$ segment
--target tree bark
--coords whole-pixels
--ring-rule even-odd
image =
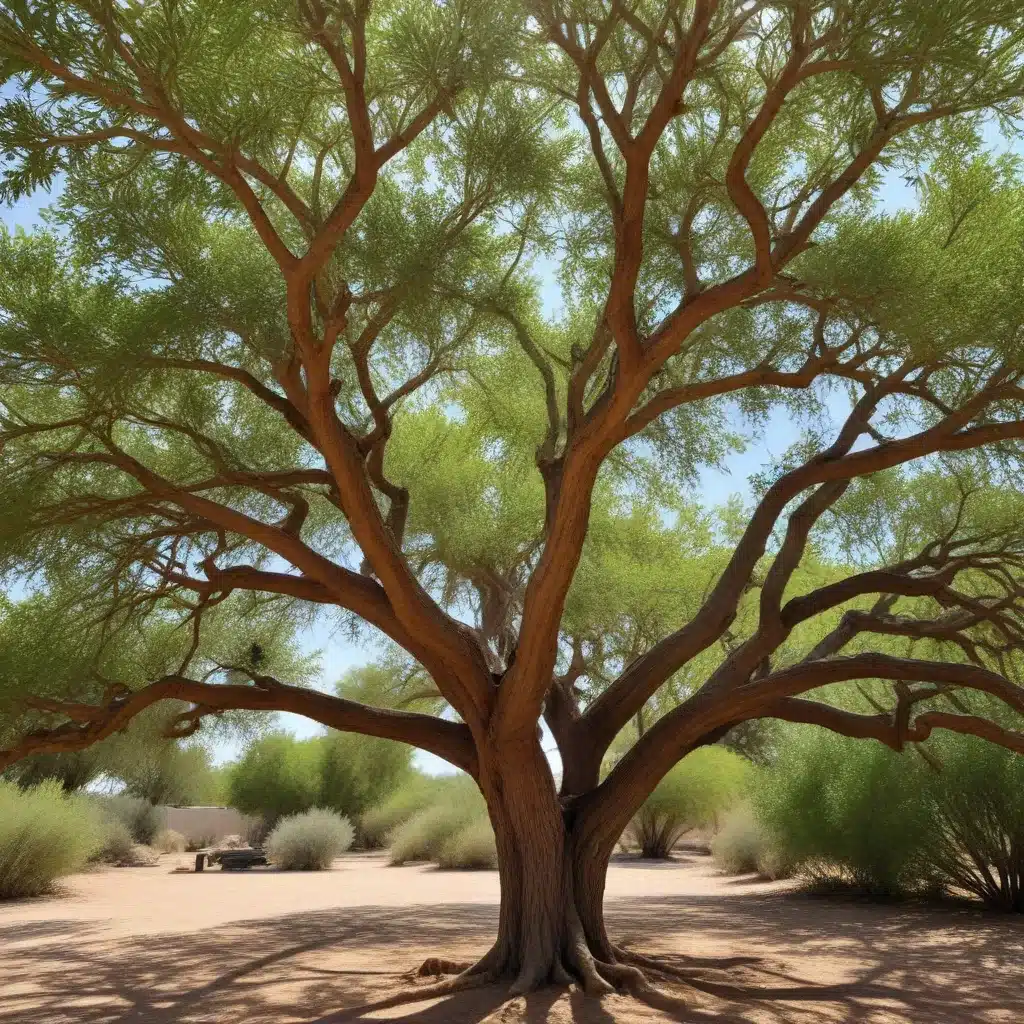
[[[580,843],[571,826],[572,811],[563,810],[549,765],[540,746],[538,735],[514,742],[495,745],[482,762],[479,782],[487,803],[497,843],[501,889],[498,936],[490,952],[467,973],[510,982],[513,993],[523,993],[548,983],[580,982],[588,993],[607,992],[620,975],[605,931],[602,908],[605,877],[611,850]]]

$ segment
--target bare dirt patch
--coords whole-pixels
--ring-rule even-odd
[[[497,874],[440,872],[424,867],[389,868],[380,856],[343,857],[329,873],[299,874],[271,872],[171,874],[171,868],[189,858],[162,857],[159,867],[99,871],[67,880],[63,896],[0,906],[0,1023],[5,1024],[329,1024],[381,1020],[421,1024],[658,1024],[668,1021],[766,1024],[1007,1022],[1024,1020],[1024,920],[968,909],[879,904],[808,897],[783,884],[719,877],[707,858],[684,857],[663,866],[617,861],[609,874],[607,902],[610,933],[634,950],[661,957],[687,973],[690,984],[665,983],[649,1006],[624,995],[595,1000],[554,988],[508,1002],[500,990],[486,989],[439,1001],[379,1009],[373,1005],[412,984],[401,976],[431,955],[470,961],[487,949],[497,923]]]

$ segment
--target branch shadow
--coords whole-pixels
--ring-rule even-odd
[[[643,936],[632,948],[661,960],[672,976],[651,976],[658,989],[640,995],[644,1008],[627,995],[593,999],[551,988],[510,1002],[503,988],[486,988],[391,1008],[386,1019],[413,1024],[481,1024],[485,1022],[609,1024],[622,1020],[677,1021],[686,1024],[802,1024],[807,1021],[862,1022],[880,1019],[928,1024],[1024,1019],[1024,920],[967,908],[858,904],[793,893],[725,892],[612,899],[607,906],[611,932]],[[486,904],[446,904],[410,907],[372,906],[341,908],[231,924],[198,932],[114,939],[92,934],[93,924],[55,919],[0,928],[0,1024],[193,1024],[217,1020],[264,1024],[341,1024],[382,1019],[374,1008],[409,983],[400,977],[428,954],[470,960],[487,950],[497,924],[497,907]]]

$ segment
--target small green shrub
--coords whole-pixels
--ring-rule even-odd
[[[437,781],[415,773],[378,806],[371,808],[364,813],[360,821],[360,833],[362,844],[366,849],[378,849],[387,846],[390,834],[437,798]]]
[[[55,879],[82,870],[91,855],[102,843],[102,829],[98,815],[86,799],[65,794],[58,782],[53,781],[25,790],[10,782],[0,781],[0,899],[22,898],[42,894],[50,889]]]
[[[145,799],[126,795],[120,795],[102,799],[101,804],[107,814],[116,818],[125,824],[137,844],[151,845],[159,832],[164,828],[165,822],[164,812]]]
[[[741,796],[750,776],[751,766],[743,757],[721,746],[699,747],[668,772],[634,818],[626,832],[625,842],[638,847],[641,858],[666,859],[682,835],[694,828],[714,826],[718,820]]]
[[[183,853],[186,849],[186,838],[180,833],[171,829],[164,829],[156,835],[153,845],[155,849],[162,853]]]
[[[497,868],[497,853],[494,833],[489,820],[485,817],[474,820],[442,843],[437,858],[438,866],[445,869],[476,870],[488,870]]]
[[[351,847],[355,831],[347,819],[329,810],[315,809],[281,819],[267,838],[265,846],[268,861],[285,870],[323,870],[329,867],[333,859]]]
[[[926,773],[924,791],[931,811],[932,823],[920,852],[923,885],[970,892],[995,909],[1024,912],[1024,757],[976,737],[948,735],[937,737],[929,746],[942,770]]]
[[[102,826],[103,836],[102,845],[97,851],[94,858],[105,863],[118,865],[130,862],[135,841],[128,826],[118,818],[111,817],[104,819]]]
[[[393,831],[390,838],[390,859],[392,864],[398,865],[413,861],[437,861],[447,843],[471,823],[486,817],[486,808],[483,798],[470,780],[459,778],[438,786],[436,802],[420,810]]]
[[[777,839],[783,857],[815,882],[848,884],[875,895],[895,896],[923,887],[921,852],[928,840],[931,812],[921,794],[927,785],[925,762],[910,751],[901,756],[879,743],[850,739],[812,728],[795,728],[786,736],[777,766],[765,772],[754,794],[754,811],[765,830]]]

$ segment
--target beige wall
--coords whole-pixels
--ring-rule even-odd
[[[233,808],[221,807],[165,807],[161,809],[166,813],[166,827],[180,833],[190,840],[196,840],[207,837],[217,840],[229,835],[240,835],[244,837],[249,827],[257,822],[255,818],[242,814]]]

